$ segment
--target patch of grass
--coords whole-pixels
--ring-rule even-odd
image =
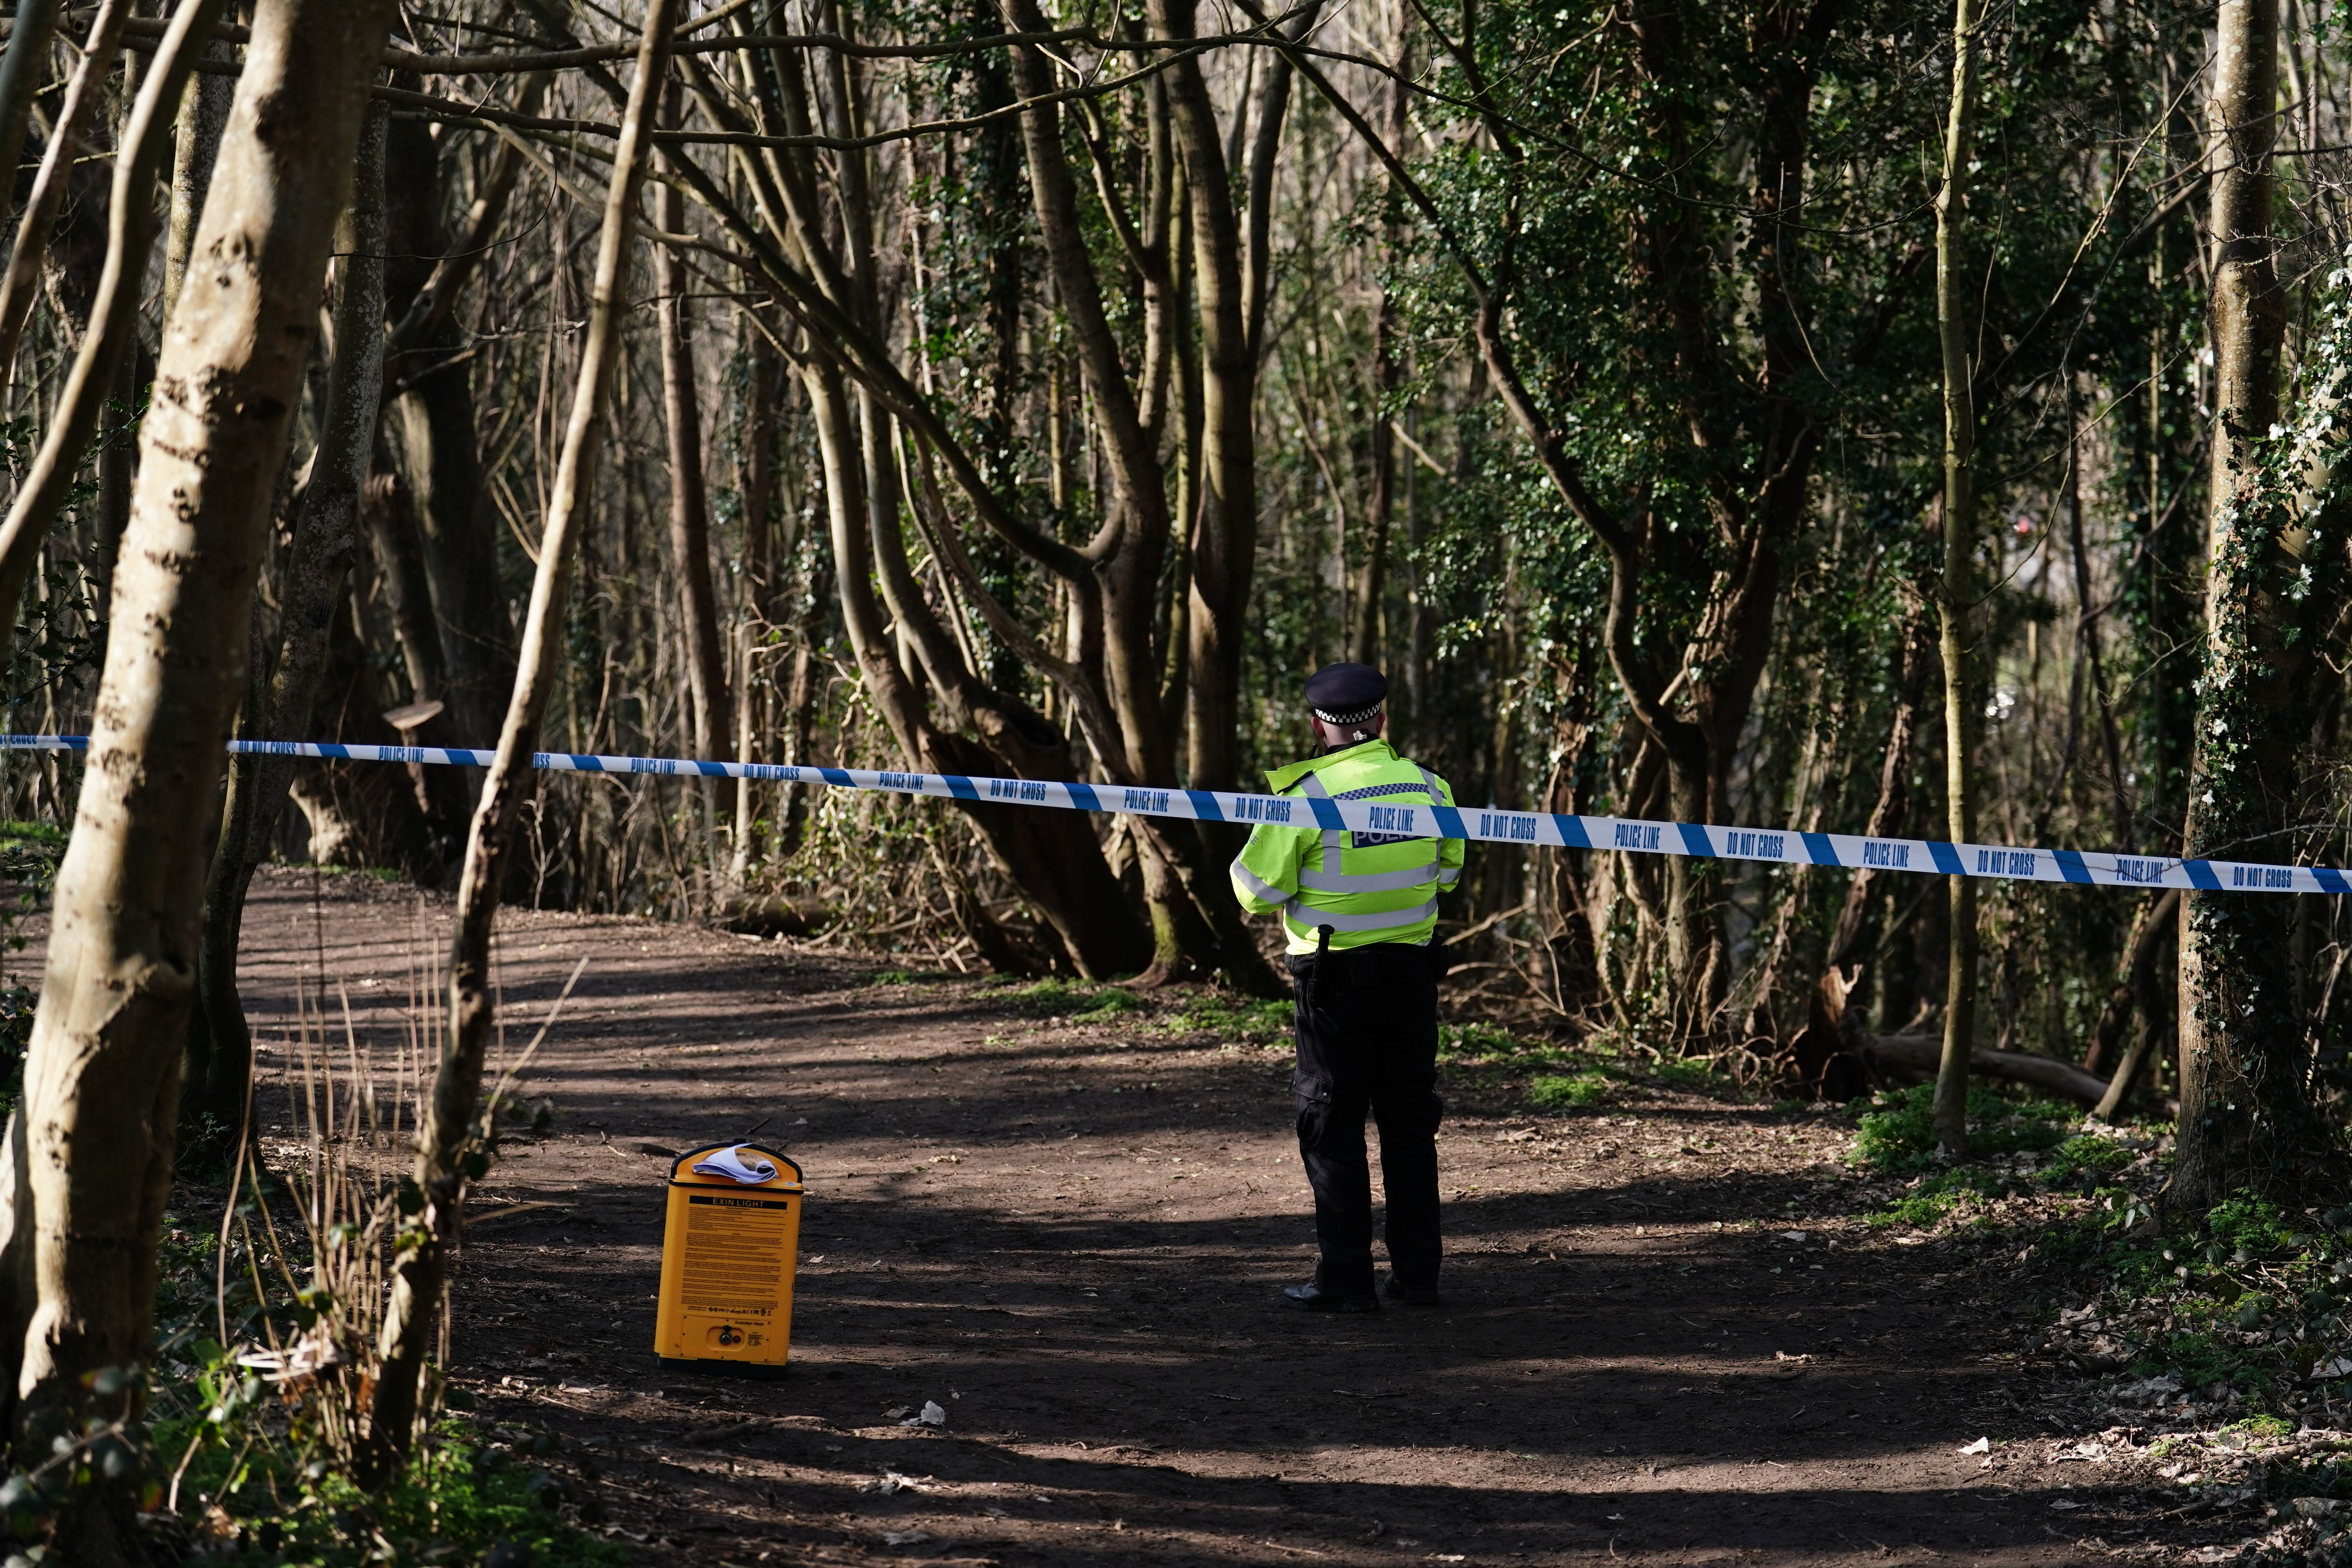
[[[1867,1217],[1866,1223],[1875,1226],[1906,1225],[1921,1229],[1932,1228],[1955,1213],[1999,1192],[1997,1182],[1979,1171],[1964,1170],[1917,1176],[1902,1194],[1883,1210]]]
[[[2112,1173],[2130,1165],[2136,1157],[2133,1152],[2111,1139],[2089,1134],[2078,1134],[2057,1145],[2053,1152],[2054,1159],[2071,1167]]]
[[[880,971],[873,976],[870,983],[876,985],[891,986],[910,984],[915,983],[915,977],[910,972],[896,969]]]
[[[1131,992],[1114,986],[1095,987],[1053,977],[1007,993],[1007,997],[1020,1011],[1034,1016],[1097,1018],[1143,1010],[1144,1003]]]
[[[1440,1024],[1438,1062],[1455,1068],[1495,1069],[1522,1073],[1538,1067],[1565,1066],[1589,1058],[1588,1054],[1555,1041],[1518,1036],[1502,1027],[1480,1020],[1460,1024]]]
[[[2206,1255],[2212,1263],[2250,1261],[2301,1252],[2305,1241],[2276,1206],[2250,1194],[2240,1194],[2218,1205],[2205,1215],[2205,1228],[2210,1237]]]
[[[1441,1062],[1485,1065],[1518,1057],[1533,1045],[1500,1027],[1479,1020],[1464,1024],[1440,1024],[1438,1058]]]
[[[310,1568],[357,1568],[384,1561],[378,1535],[394,1548],[394,1562],[476,1563],[493,1554],[505,1563],[625,1568],[631,1555],[618,1544],[593,1537],[562,1516],[572,1486],[539,1463],[560,1447],[553,1434],[481,1423],[454,1415],[442,1421],[411,1468],[379,1499],[370,1499],[331,1469],[315,1478],[278,1445],[235,1446],[208,1441],[191,1460],[180,1491],[183,1517],[210,1538],[201,1561],[254,1568],[297,1563]],[[173,1424],[156,1430],[160,1452],[179,1454],[198,1434]]]
[[[1209,1031],[1224,1041],[1261,1046],[1276,1045],[1288,1037],[1292,1025],[1294,1009],[1292,1002],[1281,998],[1261,1000],[1237,997],[1205,990],[1190,998],[1180,1010],[1166,1016],[1166,1026],[1173,1032]]]
[[[1933,1084],[1923,1084],[1878,1096],[1860,1116],[1856,1139],[1848,1157],[1852,1163],[1894,1174],[1925,1170],[1937,1164],[1932,1119]],[[1968,1093],[1969,1146],[1972,1157],[2056,1148],[2067,1140],[2069,1128],[2079,1120],[2073,1108],[2039,1101],[2012,1101],[1987,1088],[1972,1085]]]
[[[1721,1086],[1721,1078],[1711,1060],[1703,1057],[1675,1057],[1660,1059],[1647,1069],[1650,1075],[1679,1087],[1702,1091]]]
[[[384,883],[398,883],[404,880],[404,875],[394,868],[350,866],[339,863],[317,863],[308,866],[296,868],[311,869],[323,876],[352,876]]]
[[[1590,1052],[1552,1040],[1521,1037],[1491,1023],[1475,1020],[1458,1024],[1440,1024],[1437,1059],[1449,1083],[1460,1088],[1483,1089],[1522,1089],[1537,1107],[1596,1103],[1599,1091],[1588,1089],[1572,1091],[1559,1085],[1599,1077],[1622,1078],[1613,1069],[1564,1073],[1561,1069],[1588,1068],[1593,1058]],[[1573,1092],[1596,1096],[1587,1100],[1547,1098]]]
[[[145,1424],[129,1422],[121,1437],[92,1442],[86,1461],[16,1472],[0,1480],[0,1510],[27,1561],[65,1562],[32,1545],[96,1472],[134,1477],[149,1556],[157,1562],[233,1564],[239,1568],[375,1568],[379,1564],[625,1567],[632,1554],[586,1530],[603,1518],[587,1467],[565,1458],[559,1436],[517,1418],[479,1415],[467,1389],[446,1388],[447,1410],[418,1438],[409,1467],[378,1495],[352,1483],[344,1451],[329,1438],[321,1385],[271,1384],[239,1363],[237,1352],[266,1337],[288,1344],[314,1320],[324,1291],[283,1293],[281,1273],[263,1278],[241,1243],[232,1243],[226,1289],[216,1283],[217,1235],[167,1213],[158,1258],[157,1344]],[[226,1351],[208,1331],[225,1316],[237,1346]],[[103,1394],[114,1369],[103,1370],[92,1384]]]
[[[2236,1360],[2212,1334],[2203,1331],[2173,1333],[2138,1359],[2151,1375],[2167,1371],[2190,1387],[2201,1387],[2217,1381],[2227,1382]]]
[[[1571,1075],[1538,1076],[1530,1081],[1528,1095],[1529,1101],[1539,1109],[1589,1108],[1604,1102],[1613,1086],[1606,1075],[1596,1070]]]
[[[1098,1016],[1139,1012],[1144,1010],[1144,1004],[1133,992],[1113,986],[1101,989],[1087,1003],[1077,1010],[1077,1016]]]
[[[2335,1372],[2352,1331],[2342,1293],[2352,1276],[2352,1238],[2344,1224],[2352,1215],[2295,1213],[2243,1192],[2200,1215],[2166,1219],[2123,1186],[2103,1186],[2072,1220],[2045,1236],[2044,1256],[2087,1271],[2098,1284],[2090,1303],[2105,1335],[2121,1345],[2133,1378],[2171,1374],[2199,1398],[2203,1421],[2221,1417],[2201,1392],[2221,1384],[2237,1396],[2229,1430],[2250,1442],[2284,1435],[2328,1398],[2340,1403],[2352,1389],[2352,1377]]]

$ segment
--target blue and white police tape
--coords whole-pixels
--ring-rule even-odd
[[[538,770],[590,773],[741,778],[988,803],[1255,826],[1263,823],[1408,838],[1433,838],[2097,886],[2339,894],[2352,893],[2352,874],[2334,868],[1764,829],[1402,802],[1342,799],[779,764],[541,752],[531,759]],[[232,740],[231,752],[348,761],[488,767],[496,755],[488,750]],[[0,750],[83,751],[87,736],[0,735]]]

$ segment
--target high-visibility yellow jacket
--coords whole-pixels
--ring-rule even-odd
[[[1318,926],[1331,927],[1330,948],[1341,950],[1381,942],[1427,943],[1434,932],[1437,892],[1457,881],[1465,862],[1465,841],[1259,824],[1230,870],[1244,910],[1257,915],[1280,909],[1291,953],[1316,952]],[[1435,774],[1398,754],[1384,740],[1377,739],[1268,773],[1268,786],[1274,793],[1339,800],[1390,800],[1404,805],[1454,805],[1449,785]]]

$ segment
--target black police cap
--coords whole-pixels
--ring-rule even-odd
[[[1310,677],[1304,687],[1307,703],[1318,718],[1327,722],[1342,725],[1363,722],[1380,713],[1387,693],[1387,682],[1380,671],[1367,665],[1350,662],[1329,665]]]

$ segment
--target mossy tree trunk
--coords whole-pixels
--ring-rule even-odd
[[[2290,859],[2315,643],[2308,619],[2321,596],[2296,591],[2313,542],[2262,480],[2263,443],[2279,416],[2284,304],[2276,272],[2271,157],[2275,143],[2279,0],[2225,0],[2220,8],[2210,121],[2212,168],[2210,330],[2216,380],[2208,553],[2205,664],[2194,731],[2185,854],[2255,860]],[[2180,931],[2179,1144],[2167,1205],[2193,1213],[2245,1188],[2270,1195],[2330,1187],[2340,1174],[2338,1142],[2310,1098],[2311,1051],[2293,973],[2292,900],[2274,894],[2202,889],[2189,893]]]
[[[1938,612],[1945,680],[1948,832],[1955,844],[1974,839],[1975,825],[1977,706],[1972,667],[1978,624],[1974,574],[1976,490],[1973,465],[1976,424],[1968,308],[1972,284],[1966,269],[1961,235],[1973,101],[1979,19],[1977,0],[1956,0],[1952,37],[1953,52],[1942,185],[1937,203],[1937,295],[1944,385],[1943,583]],[[1965,1154],[1967,1147],[1966,1100],[1976,1012],[1978,953],[1977,889],[1971,877],[1949,877],[1948,966],[1942,1052],[1934,1099],[1934,1125],[1938,1151],[1950,1158]]]

